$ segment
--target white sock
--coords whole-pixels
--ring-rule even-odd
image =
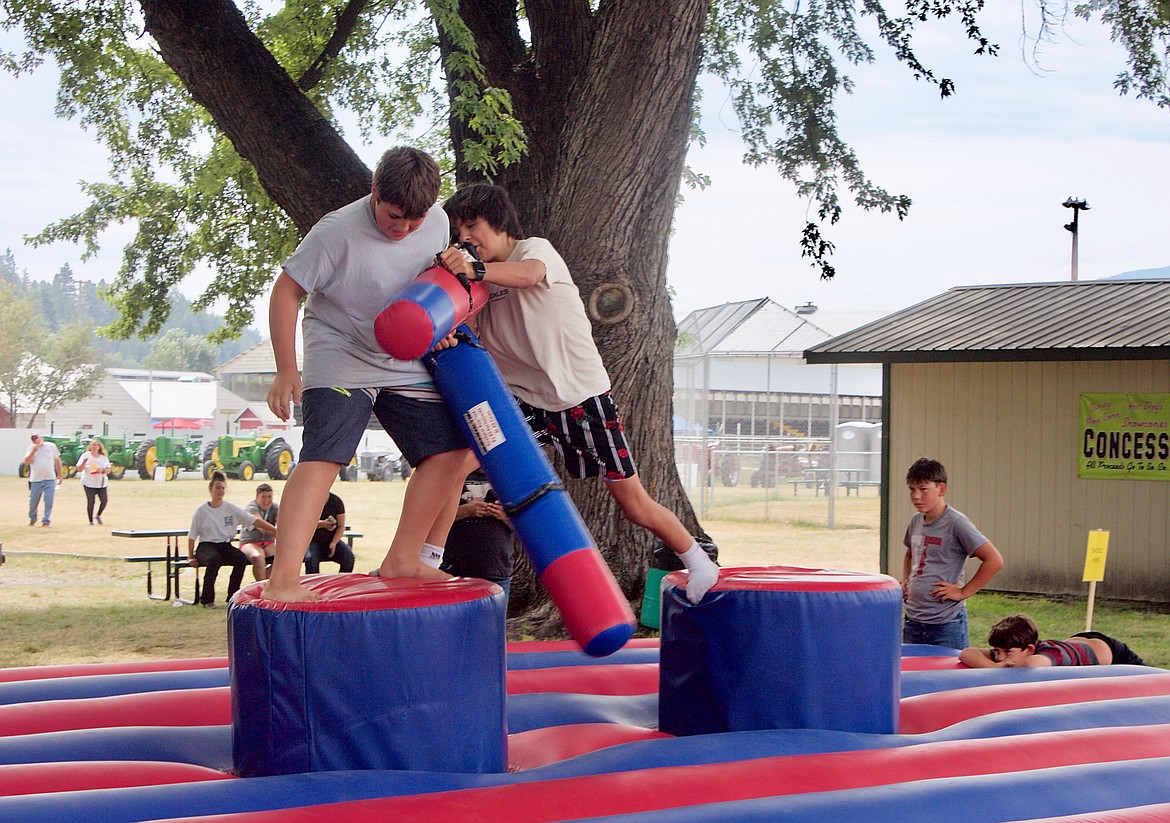
[[[436,569],[441,565],[446,547],[438,546],[424,542],[423,546],[420,552],[419,559],[423,564]]]
[[[719,572],[717,566],[697,542],[693,541],[691,547],[685,552],[677,556],[688,570],[687,597],[692,604],[698,604],[709,590],[718,580]]]

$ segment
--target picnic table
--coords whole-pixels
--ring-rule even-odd
[[[171,600],[176,605],[196,603],[199,593],[198,575],[196,575],[194,600],[182,599],[180,592],[181,571],[185,568],[190,568],[183,540],[190,530],[185,527],[164,529],[113,529],[111,535],[118,537],[140,539],[165,539],[165,554],[145,555],[124,557],[124,561],[138,563],[145,562],[147,566],[146,586],[148,597],[155,600]],[[153,566],[156,562],[165,564],[166,595],[156,595],[153,590]]]
[[[806,468],[803,472],[803,477],[791,479],[795,497],[799,486],[803,483],[806,488],[811,486],[814,490],[814,496],[818,496],[823,489],[827,492],[831,470],[827,468]],[[837,469],[837,484],[845,488],[847,497],[853,491],[860,493],[860,488],[864,486],[880,486],[880,481],[861,480],[862,476],[867,475],[867,471],[855,469]]]
[[[172,601],[174,607],[198,602],[200,592],[199,575],[195,574],[193,599],[182,598],[180,590],[181,576],[184,569],[198,569],[188,559],[185,539],[189,531],[188,527],[176,528],[146,529],[117,529],[110,531],[113,536],[126,538],[165,540],[165,554],[126,556],[124,562],[147,563],[146,589],[149,599]],[[153,563],[165,564],[165,594],[155,594],[153,588]],[[352,550],[354,540],[363,537],[363,533],[351,529],[347,526],[344,532],[344,538]]]

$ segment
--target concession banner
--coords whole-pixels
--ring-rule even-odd
[[[1078,460],[1078,476],[1084,478],[1145,480],[1170,480],[1170,394],[1088,393],[1080,395],[1080,446]]]

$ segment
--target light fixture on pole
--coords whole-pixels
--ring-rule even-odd
[[[1078,246],[1079,212],[1089,210],[1091,206],[1083,199],[1077,199],[1070,196],[1062,205],[1067,208],[1073,209],[1074,216],[1072,222],[1064,224],[1064,228],[1072,233],[1071,272],[1072,281],[1078,281]]]

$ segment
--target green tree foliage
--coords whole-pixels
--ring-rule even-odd
[[[0,282],[0,393],[13,418],[19,413],[35,415],[67,401],[87,397],[105,370],[91,347],[92,327],[77,323],[65,323],[50,330],[31,299],[21,296],[17,287],[7,282]]]
[[[32,321],[44,328],[55,328],[70,323],[78,323],[95,330],[90,344],[105,367],[141,368],[155,345],[154,338],[115,339],[105,331],[119,319],[118,311],[104,296],[109,286],[103,281],[96,282],[74,279],[69,265],[63,266],[51,282],[32,281],[18,270],[16,258],[10,249],[0,256],[0,284],[9,284],[19,301],[27,301],[32,313]],[[162,328],[163,336],[175,332],[195,337],[188,349],[200,351],[195,370],[210,371],[260,341],[260,335],[250,328],[243,329],[236,339],[212,345],[205,339],[223,325],[223,317],[214,313],[194,311],[190,301],[176,291],[171,297],[171,313]],[[203,352],[209,349],[213,353],[209,363]],[[16,333],[15,340],[22,340],[22,333]],[[5,328],[3,335],[10,327],[19,331],[19,325]]]
[[[14,411],[19,403],[23,402],[24,364],[32,346],[39,345],[43,331],[37,320],[36,308],[32,301],[22,296],[17,285],[8,279],[8,268],[2,267],[0,271],[4,273],[4,279],[0,281],[0,399],[10,411]]]
[[[180,329],[172,329],[153,341],[150,353],[141,361],[144,368],[159,370],[213,372],[217,364],[217,348],[202,337],[190,334]]]
[[[38,347],[25,358],[19,385],[21,393],[26,400],[23,408],[18,410],[34,415],[52,409],[65,402],[80,400],[88,397],[105,372],[91,345],[93,336],[91,327],[76,323],[69,323],[52,331],[40,340]]]
[[[169,315],[173,288],[200,264],[212,266],[218,278],[192,305],[197,312],[225,296],[229,306],[220,338],[234,334],[251,320],[255,301],[303,232],[272,202],[252,165],[244,161],[204,107],[196,102],[152,44],[138,3],[128,0],[97,0],[83,4],[53,0],[3,0],[0,26],[25,32],[28,51],[0,57],[9,72],[28,72],[49,56],[63,69],[57,111],[91,129],[112,153],[112,182],[88,182],[91,206],[43,230],[36,242],[73,241],[94,252],[100,232],[113,223],[133,222],[138,230],[109,293],[119,311],[110,331],[117,337],[158,334]],[[527,11],[513,3],[476,3],[501,16],[492,41],[473,34],[456,0],[288,0],[282,4],[238,0],[256,37],[330,123],[348,111],[362,141],[391,136],[425,146],[476,176],[493,177],[525,156],[533,125],[518,118],[512,92],[484,69],[503,50],[518,76],[534,67],[533,42],[514,41],[507,20]],[[800,243],[824,276],[832,276],[831,246],[821,229],[838,221],[846,195],[864,209],[905,216],[912,202],[870,181],[835,123],[836,100],[853,89],[846,68],[871,61],[885,47],[915,75],[947,97],[956,85],[918,60],[913,36],[932,19],[954,18],[980,54],[996,52],[977,25],[983,0],[913,0],[898,5],[864,0],[820,0],[797,4],[763,0],[710,0],[708,7],[702,70],[724,79],[742,126],[746,163],[773,166],[813,205],[818,218],[802,228]],[[1046,28],[1070,14],[1100,19],[1129,50],[1129,67],[1117,77],[1117,88],[1168,106],[1166,74],[1169,16],[1166,0],[1066,2],[1036,0]],[[569,17],[621,15],[616,3],[572,0],[553,12]],[[457,124],[459,151],[453,154],[443,122],[448,117]],[[664,22],[673,3],[662,3]]]

